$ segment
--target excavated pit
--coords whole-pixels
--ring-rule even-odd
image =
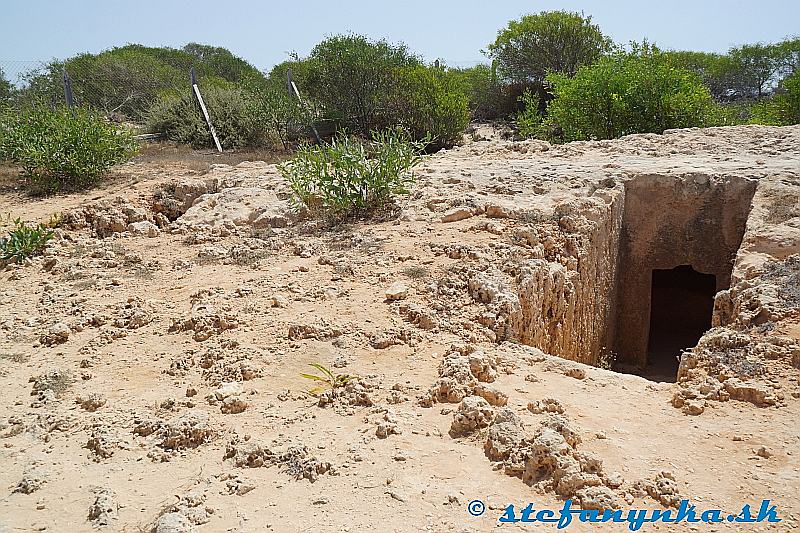
[[[544,260],[533,261],[517,286],[521,310],[514,320],[516,339],[551,354],[593,365],[605,366],[612,362],[616,371],[638,374],[657,381],[675,381],[681,351],[694,347],[702,335],[711,327],[715,294],[729,287],[735,257],[742,241],[758,181],[743,178],[700,174],[676,175],[647,174],[634,177],[601,194],[603,199],[577,209],[588,222],[574,246],[577,251],[575,268]],[[577,211],[562,208],[562,215],[572,218]]]
[[[742,241],[757,182],[743,178],[699,175],[677,176],[643,175],[625,183],[623,218],[620,237],[612,348],[617,357],[616,369],[660,381],[675,381],[681,351],[693,347],[711,325],[715,293],[729,287],[735,257]]]

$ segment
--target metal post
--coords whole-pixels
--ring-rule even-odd
[[[73,107],[74,105],[73,90],[72,92],[71,80],[65,68],[62,74],[63,83],[64,87],[65,100],[68,107]]]
[[[287,71],[287,88],[290,95],[296,97],[301,106],[305,106],[303,102],[298,89],[296,85],[293,80],[292,71],[290,67]],[[320,136],[316,128],[312,122],[309,125],[315,137],[317,144],[323,144]]]
[[[191,80],[193,94],[200,107],[208,126],[218,152],[222,153],[223,151],[222,147],[212,123],[198,86],[195,69],[192,67],[190,71],[190,82]]]

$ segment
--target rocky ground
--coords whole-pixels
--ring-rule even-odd
[[[800,128],[745,127],[669,132],[554,147],[539,141],[509,142],[487,127],[476,130],[463,146],[428,157],[418,169],[418,183],[395,217],[334,228],[300,217],[291,207],[289,190],[273,165],[256,162],[214,166],[206,173],[168,165],[135,162],[119,169],[125,179],[85,193],[36,200],[8,190],[0,200],[0,212],[38,221],[62,212],[62,223],[44,256],[0,272],[0,531],[278,531],[491,531],[507,503],[557,508],[569,497],[586,509],[670,508],[686,497],[699,507],[733,510],[771,498],[784,522],[746,527],[752,531],[800,528],[800,288]],[[616,253],[604,243],[627,180],[653,173],[698,182],[728,175],[758,182],[730,290],[718,296],[714,327],[682,361],[677,384],[612,371],[597,350],[609,309],[592,284]],[[310,397],[312,362],[353,377],[334,392]],[[483,517],[470,516],[466,505],[477,498],[488,505]],[[699,525],[692,530],[735,531],[731,524]],[[602,529],[573,523],[573,531]],[[645,530],[677,529],[663,523]],[[501,526],[522,531],[533,525]]]

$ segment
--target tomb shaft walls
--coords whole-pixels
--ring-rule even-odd
[[[656,269],[671,269],[681,265],[689,265],[698,272],[715,275],[718,291],[729,287],[733,261],[740,246],[756,185],[755,181],[739,178],[690,174],[681,176],[641,175],[625,183],[625,201],[619,252],[619,270],[617,274],[616,315],[613,346],[620,363],[642,367],[646,364],[649,335],[652,271]]]

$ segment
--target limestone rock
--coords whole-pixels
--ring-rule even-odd
[[[465,207],[459,207],[450,210],[443,214],[440,220],[445,223],[458,221],[466,219],[474,216],[472,209]]]
[[[50,346],[67,342],[72,332],[71,328],[63,322],[57,322],[48,329],[47,333],[40,338],[40,341],[45,345]]]
[[[488,427],[491,423],[494,417],[494,411],[486,400],[479,396],[467,396],[459,405],[450,428],[450,435],[454,437],[463,436],[471,433],[478,429]]]
[[[160,231],[156,225],[148,221],[144,220],[145,221],[133,222],[127,226],[127,231],[133,235],[142,236],[146,236],[151,238],[158,237],[160,233]]]
[[[509,459],[512,451],[519,446],[525,437],[523,423],[517,414],[511,408],[503,408],[498,410],[493,422],[489,429],[488,436],[484,448],[487,457],[492,461],[505,461]]]
[[[399,281],[392,284],[385,292],[385,299],[388,301],[393,301],[405,299],[408,295],[409,287],[402,282]]]
[[[108,525],[114,520],[118,519],[118,513],[119,505],[116,499],[116,494],[111,489],[103,488],[98,488],[94,490],[95,498],[88,511],[88,520],[99,526],[104,526]]]
[[[30,494],[40,489],[47,481],[49,477],[49,471],[42,466],[36,463],[32,463],[25,468],[22,479],[18,483],[13,492],[15,493]]]

